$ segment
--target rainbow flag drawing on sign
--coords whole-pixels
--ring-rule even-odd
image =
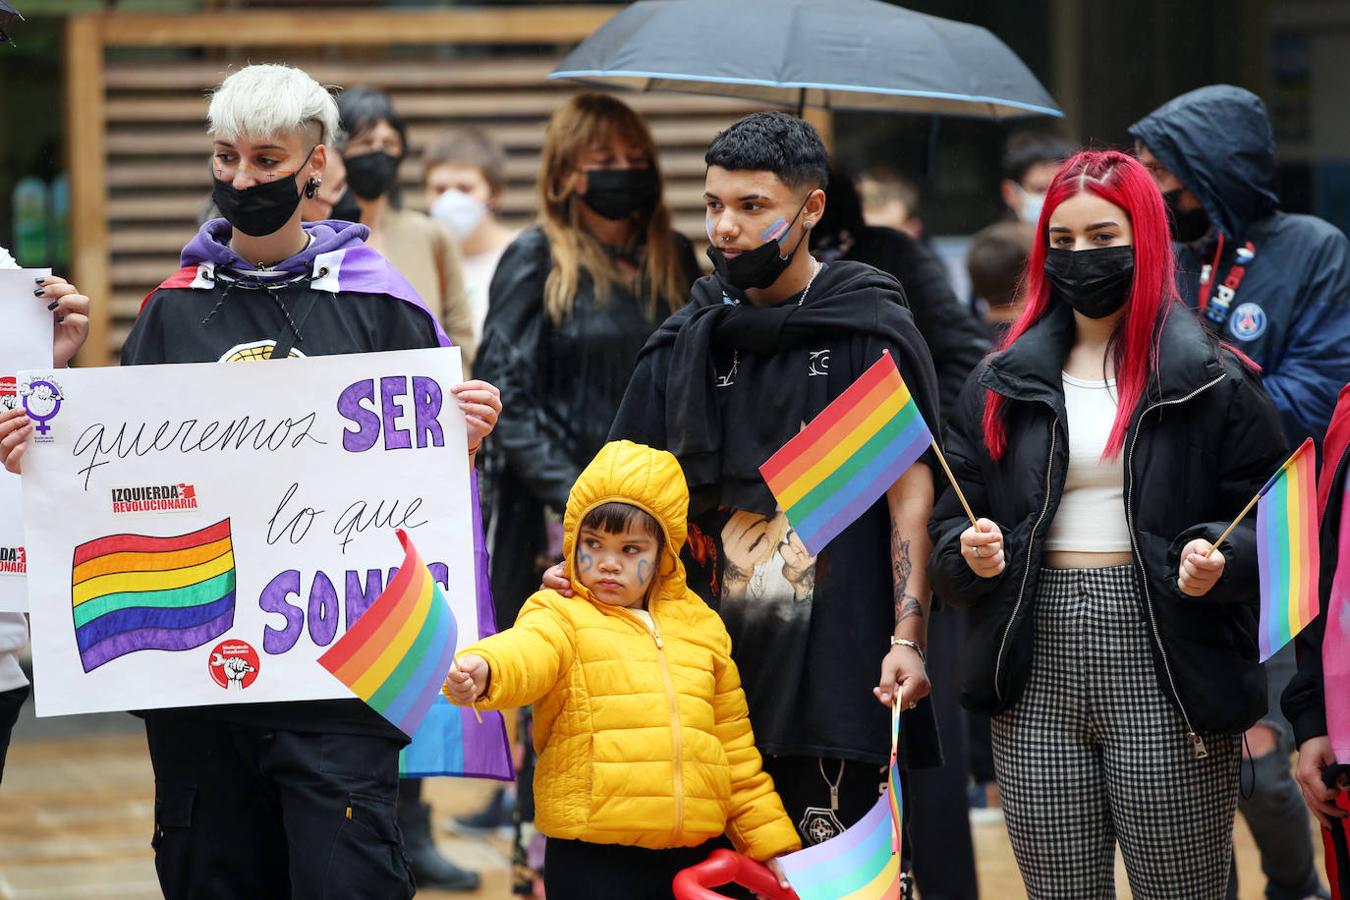
[[[180,651],[195,648],[227,632],[232,627],[235,608],[236,573],[229,518],[190,534],[161,537],[133,534],[118,534],[90,541],[75,547],[72,576],[72,599],[76,644],[86,673],[120,656],[145,649]]]
[[[901,844],[903,829],[903,800],[897,758],[897,753],[902,703],[898,696],[892,709],[892,744],[888,785],[885,791],[872,808],[860,821],[835,838],[780,858],[780,864],[800,900],[899,900],[901,893]]]
[[[1260,660],[1264,662],[1291,640],[1317,615],[1319,608],[1319,553],[1315,455],[1313,440],[1307,439],[1262,489],[1259,495],[1256,532],[1260,573]]]
[[[319,663],[357,695],[407,735],[413,737],[436,698],[453,659],[457,636],[457,626],[448,602],[406,532],[396,532],[406,555],[394,578],[358,621],[319,658]]]
[[[760,467],[761,474],[810,554],[818,555],[828,542],[859,518],[927,449],[934,439],[890,354],[886,354]]]

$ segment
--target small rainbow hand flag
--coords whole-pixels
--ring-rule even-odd
[[[445,597],[407,533],[400,529],[396,532],[406,556],[394,579],[354,625],[318,659],[320,664],[404,733],[413,736],[439,692],[453,659],[457,637],[456,621]]]
[[[1307,439],[1262,489],[1259,495],[1256,532],[1260,575],[1260,660],[1264,662],[1291,640],[1316,616],[1319,610],[1319,550],[1314,441]]]
[[[229,518],[193,533],[162,537],[119,533],[77,545],[73,554],[72,599],[76,641],[84,671],[88,672],[124,654],[150,649],[180,651],[196,648],[230,630],[234,620],[236,575]]]
[[[903,829],[903,800],[897,758],[902,702],[897,695],[892,711],[892,745],[887,789],[863,819],[832,839],[780,858],[779,863],[800,900],[898,900],[901,896],[901,844]]]
[[[858,519],[925,451],[934,439],[888,352],[762,466],[760,472],[806,548],[817,556],[827,543]]]

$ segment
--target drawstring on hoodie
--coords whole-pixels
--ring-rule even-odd
[[[234,286],[234,281],[226,281],[224,290],[216,303],[202,320],[201,325],[206,326],[223,305],[230,291]]]

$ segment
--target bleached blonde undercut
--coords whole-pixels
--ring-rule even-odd
[[[275,64],[258,64],[245,67],[228,76],[212,94],[208,112],[208,134],[213,137],[228,139],[243,137],[266,138],[309,133],[310,138],[325,144],[332,143],[338,130],[338,109],[332,94],[305,72],[290,66]]]

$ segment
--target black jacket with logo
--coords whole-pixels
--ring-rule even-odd
[[[1123,450],[1125,504],[1143,617],[1151,637],[1153,662],[1164,694],[1186,720],[1190,740],[1201,750],[1201,732],[1239,733],[1266,711],[1266,689],[1257,649],[1258,568],[1253,515],[1219,546],[1228,561],[1220,580],[1203,598],[1181,594],[1176,575],[1182,547],[1197,536],[1214,541],[1287,457],[1279,417],[1256,375],[1233,354],[1216,343],[1185,308],[1172,307],[1158,334],[1159,361],[1130,424]],[[961,699],[968,708],[994,714],[1017,702],[1029,672],[1034,639],[1034,605],[1045,536],[1062,496],[1068,465],[1068,440],[1061,371],[1075,332],[1071,310],[1059,305],[1009,348],[984,360],[968,380],[950,424],[947,457],[976,514],[995,520],[1004,534],[1006,569],[994,578],[977,577],[960,554],[959,535],[969,524],[956,497],[949,490],[937,503],[929,529],[935,544],[929,567],[934,591],[952,604],[968,607],[971,625]],[[993,461],[982,437],[982,417],[987,389],[1006,396],[1007,448],[1001,460]]]

